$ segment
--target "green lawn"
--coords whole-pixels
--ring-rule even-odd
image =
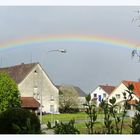
[[[124,134],[131,134],[131,128],[129,127],[130,123],[130,119],[128,118],[124,120],[123,133]],[[75,124],[75,126],[79,131],[80,129],[80,133],[83,134],[88,134],[87,129],[85,125],[85,122],[81,123],[79,123]],[[104,123],[103,125],[103,122],[96,122],[94,126],[94,131],[98,132],[102,131]]]
[[[47,123],[48,121],[53,122],[57,120],[64,122],[66,122],[73,119],[76,121],[79,120],[83,120],[83,122],[77,123],[75,123],[75,127],[79,130],[80,130],[80,133],[83,134],[87,134],[87,131],[85,123],[87,120],[87,114],[83,112],[82,113],[68,114],[52,114],[44,115],[43,118],[43,123]],[[98,131],[102,130],[104,124],[103,121],[104,115],[102,114],[98,114],[98,118],[96,123],[95,124],[95,130]],[[130,134],[131,130],[129,126],[131,123],[131,122],[130,118],[125,118],[124,122],[123,133],[124,134]],[[101,121],[98,121],[99,120]]]
[[[73,119],[78,120],[83,120],[87,119],[87,116],[84,112],[82,113],[68,114],[69,113],[63,114],[52,114],[44,115],[43,118],[43,123],[47,123],[49,121],[54,122],[55,120],[64,121],[68,121]]]
[[[55,120],[64,121],[68,121],[73,119],[76,120],[87,120],[88,118],[86,113],[82,112],[78,113],[72,114],[67,113],[65,114],[52,114],[44,115],[43,118],[43,123],[47,123],[49,121],[54,122]],[[98,119],[103,119],[103,114],[98,114]]]

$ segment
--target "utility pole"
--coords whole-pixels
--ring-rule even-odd
[[[40,74],[41,80],[40,84],[41,83],[40,97],[40,122],[42,125],[42,111],[43,101],[42,97],[43,89],[43,76],[44,72],[42,71]],[[66,53],[67,51],[63,49],[59,49],[55,50],[51,50],[46,52],[47,53],[53,52]],[[41,61],[43,66],[43,64],[44,60],[43,62],[44,59],[42,54],[42,58]]]

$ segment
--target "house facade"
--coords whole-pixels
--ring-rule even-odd
[[[99,105],[100,104],[102,100],[107,100],[112,91],[115,89],[115,86],[107,85],[99,85],[96,89],[91,92],[91,99],[98,107]]]
[[[42,111],[48,113],[59,113],[59,94],[58,89],[57,89],[49,78],[48,76],[39,63],[33,63],[31,64],[23,64],[5,68],[0,68],[0,72],[7,72],[16,83],[17,83],[21,98],[22,97],[31,97],[35,99],[36,101],[40,103],[40,106],[42,103]]]
[[[128,91],[127,93],[126,90],[128,90],[128,86],[131,84],[133,84],[134,88],[134,92],[133,90],[134,94],[131,96],[133,97],[131,101],[128,102],[130,106],[131,111],[132,110],[134,109],[134,105],[136,104],[136,101],[139,101],[140,95],[140,82],[134,81],[124,81],[126,80],[122,81],[119,85],[119,86],[116,87],[112,92],[108,98],[108,103],[110,98],[111,100],[114,96],[116,99],[116,104],[120,105],[119,106],[118,110],[119,108],[120,112],[123,108],[124,102],[125,101],[123,93],[124,93],[125,91],[127,100],[129,97]]]

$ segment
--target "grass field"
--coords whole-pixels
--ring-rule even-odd
[[[88,134],[87,129],[85,125],[85,123],[77,123],[79,124],[75,124],[75,126],[79,131],[80,129],[80,133],[83,134]],[[95,122],[95,126],[94,129],[95,127],[94,131],[98,132],[102,131],[103,125],[101,122],[97,122],[96,124]],[[123,130],[123,134],[131,134],[131,129],[128,124],[124,124]]]
[[[66,113],[68,114],[52,114],[44,115],[43,118],[43,123],[45,123],[49,121],[54,122],[55,120],[64,121],[68,121],[73,119],[78,120],[83,120],[87,119],[87,115],[84,113],[80,113],[70,114]]]
[[[82,113],[68,114],[52,114],[44,115],[43,118],[43,123],[47,123],[48,121],[53,122],[57,120],[64,122],[67,122],[73,119],[76,121],[74,122],[80,121],[79,123],[75,123],[75,127],[80,131],[80,134],[88,134],[87,129],[85,123],[85,122],[89,121],[86,119],[88,119],[87,114],[83,112]],[[95,130],[98,131],[102,130],[104,124],[103,120],[104,116],[103,114],[98,114],[98,118],[96,123],[95,124]],[[125,118],[124,122],[123,133],[124,134],[129,134],[131,133],[131,129],[129,125],[131,124],[131,122],[130,118]]]

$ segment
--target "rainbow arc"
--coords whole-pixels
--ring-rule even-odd
[[[116,38],[103,36],[99,35],[100,36],[94,35],[96,36],[92,35],[53,35],[49,36],[38,36],[23,38],[12,40],[6,41],[8,42],[0,43],[0,50],[12,48],[17,48],[26,46],[31,45],[37,44],[40,45],[44,43],[54,43],[64,42],[68,43],[72,42],[79,43],[97,43],[106,44],[114,46],[122,47],[127,48],[140,49],[140,42],[133,41],[131,40],[127,40]]]

